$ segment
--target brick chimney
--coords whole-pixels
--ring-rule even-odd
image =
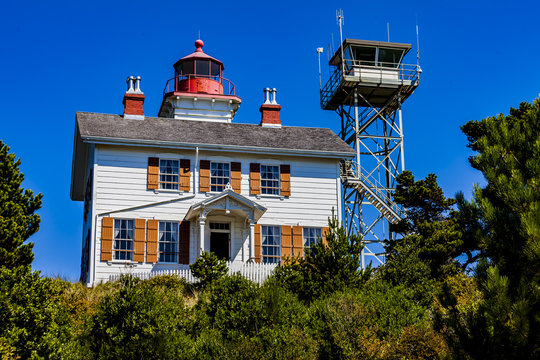
[[[281,107],[276,101],[276,89],[264,88],[265,102],[261,105],[260,109],[261,115],[261,120],[260,125],[267,127],[281,127],[281,121],[279,116]]]
[[[144,120],[144,112],[143,105],[145,97],[143,93],[140,88],[141,76],[133,77],[135,76],[131,76],[127,78],[128,91],[127,89],[123,99],[124,109],[124,118],[129,119]]]

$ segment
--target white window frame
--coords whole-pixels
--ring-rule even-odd
[[[180,161],[179,159],[169,158],[159,158],[158,181],[158,187],[160,191],[179,191],[180,189]],[[172,161],[177,162],[178,166],[177,167],[177,173],[162,173],[161,170],[161,162],[164,161]],[[162,181],[162,176],[176,176],[178,180],[177,182],[171,181],[172,182],[166,181]],[[165,184],[169,184],[173,186],[172,188],[168,188],[164,187]]]
[[[322,228],[320,227],[303,227],[303,246],[304,250],[309,248],[314,244],[316,243],[319,238],[322,238]],[[306,232],[309,232],[312,231],[320,232],[320,236],[318,233],[316,237],[310,235],[313,235],[311,234],[306,234]]]
[[[275,263],[279,264],[281,261],[281,249],[282,241],[281,230],[281,226],[267,225],[261,225],[261,253],[262,263]],[[272,235],[268,235],[269,227],[274,231]],[[271,244],[269,244],[269,240],[273,240]],[[271,252],[273,254],[267,254]],[[265,256],[265,251],[267,253]],[[271,239],[268,238],[271,237]]]
[[[217,193],[222,192],[227,186],[227,185],[231,183],[231,163],[227,161],[210,161],[210,192]],[[228,171],[229,177],[223,176],[212,175],[212,166],[215,164],[226,164],[228,167]],[[213,179],[227,179],[225,183],[223,184],[213,184]],[[221,190],[217,190],[217,186],[218,187],[222,187],[222,189]],[[216,187],[216,189],[213,189],[213,187]]]
[[[278,164],[260,164],[260,188],[261,196],[281,196],[281,166]],[[263,167],[276,167],[277,169],[277,180],[273,179],[263,179]],[[266,181],[277,182],[277,186],[263,186],[263,181]],[[267,189],[271,189],[275,192],[270,193],[266,193],[264,192],[269,190]]]
[[[116,219],[115,217],[113,227],[113,261],[121,261],[132,262],[134,254],[134,245],[135,223],[135,219]],[[121,258],[117,257],[121,254],[126,254],[126,258]],[[122,235],[122,231],[126,231],[126,237],[119,237]],[[119,244],[125,245],[122,243],[125,242],[126,248],[122,248]],[[127,227],[122,227],[124,220]]]
[[[164,264],[169,263],[178,263],[179,255],[179,223],[176,221],[158,221],[158,263]],[[168,244],[174,245],[175,251],[171,252],[166,252],[162,250],[162,246]],[[165,241],[162,240],[163,236],[165,236],[168,234],[176,235],[176,241],[171,240]],[[172,261],[161,260],[162,254],[167,254],[172,255]],[[162,223],[165,227],[167,223],[168,224],[172,224],[172,229],[170,230],[162,229]]]

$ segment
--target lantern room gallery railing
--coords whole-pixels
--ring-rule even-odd
[[[187,92],[191,92],[191,86],[192,82],[189,80],[200,79],[207,79],[215,81],[222,85],[223,91],[223,95],[230,95],[235,96],[235,86],[233,82],[223,77],[219,76],[208,75],[192,74],[185,75],[179,75],[173,78],[169,79],[166,83],[163,93],[163,95],[173,92],[180,91],[186,91],[185,89],[179,90],[179,83],[186,81],[188,87]]]

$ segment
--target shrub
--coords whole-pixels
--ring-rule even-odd
[[[216,280],[221,278],[227,274],[228,269],[225,261],[220,259],[213,253],[209,253],[205,251],[202,255],[198,257],[194,263],[190,265],[192,273],[199,281],[197,285],[198,288],[204,288]]]

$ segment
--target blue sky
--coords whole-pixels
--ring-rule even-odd
[[[26,187],[44,194],[41,229],[32,239],[36,256],[33,267],[46,275],[78,280],[81,245],[82,204],[69,199],[75,111],[121,113],[126,76],[140,74],[146,98],[145,113],[151,116],[157,115],[165,82],[173,76],[172,63],[195,50],[193,44],[200,30],[205,52],[225,62],[225,76],[234,82],[242,103],[235,122],[258,123],[264,87],[278,88],[277,99],[282,106],[281,117],[284,125],[326,127],[339,131],[339,119],[335,113],[322,111],[319,106],[316,47],[328,47],[332,33],[339,38],[335,17],[336,8],[343,9],[345,18],[344,35],[351,38],[386,41],[389,21],[391,42],[416,43],[415,24],[419,24],[422,75],[420,87],[403,105],[406,165],[419,178],[435,172],[448,197],[461,189],[469,196],[474,183],[482,182],[482,176],[468,166],[467,157],[471,154],[458,127],[468,121],[502,113],[524,101],[532,101],[540,93],[540,27],[537,16],[540,6],[537,1],[413,1],[355,2],[279,1],[251,2],[201,1],[160,1],[131,1],[49,1],[4,2],[0,16],[0,71],[1,139],[21,158]],[[416,61],[410,53],[408,63]]]

